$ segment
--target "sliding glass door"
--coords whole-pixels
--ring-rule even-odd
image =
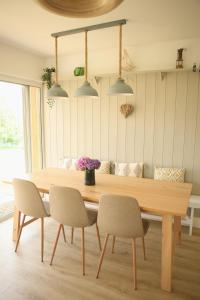
[[[17,84],[9,83],[0,81],[0,177],[15,176],[19,175],[25,172],[26,168],[25,157],[24,128],[24,102],[23,98],[24,92],[24,86]]]

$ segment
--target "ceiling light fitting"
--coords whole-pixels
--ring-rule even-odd
[[[58,59],[57,48],[58,50],[57,43],[57,37],[55,37],[55,60],[56,68],[55,67],[56,74],[56,78],[55,82],[52,87],[48,90],[47,95],[48,99],[56,100],[54,99],[58,98],[68,98],[68,94],[67,93],[58,83]]]
[[[131,96],[133,95],[133,91],[131,87],[132,86],[127,85],[122,77],[122,24],[120,24],[119,27],[119,69],[118,78],[116,82],[109,88],[108,93],[109,96]]]

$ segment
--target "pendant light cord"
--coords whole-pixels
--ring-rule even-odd
[[[57,44],[57,37],[55,37],[55,58],[56,72],[56,84],[58,84],[58,59],[57,50],[58,50],[57,47],[58,49]]]
[[[119,78],[121,78],[122,72],[122,24],[120,24],[119,27]]]
[[[87,43],[88,45],[87,33],[89,32],[85,31],[85,79],[87,82],[88,76],[88,48]]]

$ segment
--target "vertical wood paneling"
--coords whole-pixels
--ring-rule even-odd
[[[93,130],[93,156],[97,158],[100,158],[101,154],[100,148],[101,142],[101,125],[100,127],[101,113],[100,108],[101,108],[100,104],[101,102],[100,98],[96,99],[93,99],[93,124],[92,122]]]
[[[82,98],[78,99],[73,97],[75,90],[81,83],[82,79],[68,81],[63,84],[71,97],[67,100],[58,100],[51,110],[45,103],[45,141],[47,166],[57,166],[60,158],[69,156],[74,158],[85,155],[105,160],[128,162],[145,162],[145,177],[153,177],[153,166],[159,166],[174,167],[186,167],[186,180],[194,183],[193,191],[200,194],[200,161],[199,157],[200,149],[200,97],[199,92],[200,86],[199,73],[184,72],[168,72],[162,81],[160,73],[143,73],[131,75],[126,81],[133,87],[134,97],[107,97],[107,88],[115,82],[115,78],[102,77],[98,86],[93,79],[91,84],[99,90],[100,98],[96,99]],[[126,120],[120,112],[120,105],[128,102],[134,106],[134,111]]]
[[[56,117],[59,122],[57,122],[56,130],[57,142],[56,147],[57,145],[57,165],[62,165],[62,160],[64,156],[64,121],[63,114],[64,106],[64,102],[61,98],[61,100],[57,100],[57,104]],[[60,117],[61,116],[63,117]]]
[[[70,107],[71,123],[71,156],[75,158],[78,156],[78,150],[77,152],[78,144],[77,146],[78,139],[77,135],[78,121],[78,107],[77,103],[78,99],[77,98],[73,96],[75,91],[78,87],[78,82],[76,81],[71,81],[70,84],[70,93],[71,97],[70,99],[71,103]]]
[[[88,98],[85,98],[85,155],[91,157],[93,156],[93,99]]]
[[[174,135],[174,131],[175,113],[176,93],[176,74],[177,73],[173,72],[171,73],[167,73],[166,82],[166,100],[165,105],[164,126],[164,131],[163,150],[163,167],[172,166],[173,147]]]
[[[155,74],[151,73],[147,75],[146,82],[146,102],[144,120],[145,118],[145,124],[144,145],[144,157],[143,162],[144,160],[146,164],[144,168],[144,173],[145,177],[152,177],[153,175],[153,164],[152,166],[153,158],[154,137],[154,123],[155,115],[154,117],[155,109]]]
[[[118,112],[118,123],[117,142],[117,161],[122,162],[126,161],[125,155],[126,149],[126,120],[122,114],[121,115],[120,109],[121,105],[125,104],[126,102],[126,97],[124,96],[119,96],[118,98],[117,96]]]
[[[198,96],[197,113],[196,123],[195,138],[195,145],[194,156],[193,171],[193,175],[192,179],[193,185],[193,192],[196,193],[200,194],[200,77],[199,80]]]
[[[110,111],[109,118],[109,124],[108,122],[109,129],[108,127],[109,139],[109,160],[114,161],[118,160],[117,159],[117,141],[118,123],[117,125],[118,108],[117,97],[113,96],[109,97],[109,113]],[[110,86],[117,80],[112,78],[110,80]]]
[[[85,102],[87,99],[83,97],[78,97],[77,100],[77,157],[81,157],[81,156],[85,155],[85,137],[87,134],[85,131]],[[81,84],[79,81],[78,86],[82,85]]]
[[[135,129],[135,161],[139,162],[143,162],[144,139],[145,125],[145,117],[144,119],[145,113],[145,105],[146,97],[145,99],[146,93],[146,75],[144,74],[138,74],[136,83],[137,87],[136,93],[136,97],[135,116],[136,120]]]
[[[182,167],[183,165],[183,150],[184,144],[185,124],[186,106],[187,96],[188,74],[185,72],[179,72],[181,73],[177,73],[177,89],[176,98],[175,119],[174,131],[173,152],[173,163],[172,163],[174,167]]]
[[[186,174],[186,181],[191,182],[192,180],[193,163],[194,159],[195,136],[196,125],[197,115],[197,108],[198,94],[199,74],[197,73],[189,73],[188,76],[188,81],[187,102],[186,106],[185,127],[184,145],[183,150],[183,163],[184,169],[185,167],[187,171]]]
[[[160,73],[156,73],[156,89],[155,102],[154,123],[154,132],[153,136],[154,140],[153,157],[153,166],[158,166],[158,167],[163,165],[163,143],[165,123],[165,111],[166,91],[166,77],[162,79]]]
[[[133,109],[134,109],[133,113],[126,119],[126,133],[125,135],[126,139],[126,143],[125,147],[126,151],[125,155],[127,163],[128,162],[134,162],[135,160],[135,122],[136,118],[135,115],[136,107],[135,109],[136,103],[136,92],[137,88],[136,83],[136,74],[129,79],[128,78],[127,83],[132,87],[134,94],[134,95],[130,97],[127,97],[126,102],[129,104],[133,105]]]
[[[63,152],[63,156],[66,157],[70,157],[71,155],[71,117],[70,110],[71,100],[70,98],[68,99],[63,101],[63,139],[63,148],[64,146]],[[70,88],[69,81],[63,84],[63,88],[69,93],[71,92]]]
[[[101,93],[100,97],[101,113],[101,145],[100,143],[101,151],[101,159],[104,160],[108,160],[109,153],[108,155],[109,148],[108,141],[109,139],[108,134],[108,130],[109,110],[109,98],[107,95],[108,90],[109,86],[109,78],[103,78],[100,82],[100,89]]]

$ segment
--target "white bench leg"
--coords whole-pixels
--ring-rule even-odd
[[[190,219],[189,232],[190,237],[192,234],[193,223],[194,213],[194,209],[192,206],[191,210]]]

